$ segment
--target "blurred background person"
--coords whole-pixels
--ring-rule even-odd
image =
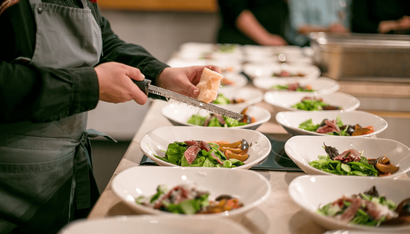
[[[410,34],[410,0],[405,0],[352,0],[351,9],[351,26],[352,32],[361,33],[369,33]]]
[[[279,46],[288,44],[284,38],[286,21],[287,22],[289,13],[287,3],[283,0],[218,0],[220,11],[220,16],[221,20],[220,27],[218,31],[217,40],[218,43],[227,43],[259,45],[270,46]]]
[[[349,32],[348,20],[349,16],[349,12],[348,12],[350,0],[289,0],[290,24],[286,35],[290,42],[293,44],[301,46],[306,46],[310,44],[307,35],[312,32],[344,33]]]

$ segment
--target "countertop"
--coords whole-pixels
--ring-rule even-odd
[[[272,192],[268,200],[247,214],[243,219],[238,222],[253,233],[293,233],[316,234],[323,233],[327,231],[315,223],[307,216],[303,212],[292,200],[288,194],[288,186],[293,179],[299,176],[305,175],[306,173],[257,171],[270,181],[272,188]],[[119,173],[131,167],[138,166],[143,154],[140,148],[139,144],[144,135],[155,128],[162,126],[171,126],[171,124],[166,118],[161,115],[161,110],[167,103],[159,100],[155,100],[149,110],[139,130],[133,139],[128,149],[115,172],[113,177]],[[110,181],[107,187],[102,193],[97,203],[89,215],[88,219],[95,219],[120,215],[138,215],[135,211],[130,208],[117,197],[112,190]],[[257,129],[259,131],[279,137],[287,137],[286,132],[272,120],[264,124]]]

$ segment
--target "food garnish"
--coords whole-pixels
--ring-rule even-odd
[[[345,125],[342,121],[340,116],[337,116],[335,120],[331,120],[325,119],[319,124],[313,124],[312,118],[302,122],[299,126],[299,128],[302,129],[313,132],[321,133],[329,135],[351,136],[355,136],[366,135],[374,132],[374,127],[372,126],[363,127],[358,124],[354,125]]]
[[[376,159],[367,158],[363,156],[364,152],[360,152],[355,149],[348,149],[340,154],[336,148],[324,144],[324,148],[327,155],[319,155],[317,160],[309,162],[309,165],[317,169],[333,174],[342,175],[365,176],[387,176],[398,171],[399,167],[392,165],[387,157],[383,156]]]
[[[181,142],[176,142],[169,144],[165,153],[165,157],[162,157],[155,155],[155,157],[167,162],[180,166],[187,167],[219,167],[232,168],[243,165],[244,163],[249,157],[248,151],[251,146],[246,140],[242,140],[232,143],[221,141],[208,142],[192,140]]]
[[[222,195],[217,197],[215,201],[210,201],[209,198],[210,193],[199,189],[193,184],[182,184],[176,186],[169,190],[166,185],[159,185],[155,194],[149,197],[141,196],[135,199],[135,203],[155,209],[178,214],[185,214],[189,215],[196,214],[210,214],[228,211],[242,207],[243,205],[238,199],[228,195]]]
[[[320,207],[316,212],[325,216],[333,217],[346,223],[369,226],[374,226],[398,224],[403,224],[410,225],[410,198],[403,201],[396,207],[396,203],[388,199],[384,196],[380,196],[375,186],[373,186],[370,190],[363,193],[350,195],[351,196],[343,196],[335,201]]]
[[[335,106],[329,105],[331,104],[324,103],[322,98],[318,97],[304,97],[300,102],[293,105],[290,107],[297,109],[309,111],[329,110],[341,110],[342,108]]]

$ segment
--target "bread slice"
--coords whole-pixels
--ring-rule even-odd
[[[222,80],[223,76],[219,73],[213,71],[207,68],[204,68],[199,82],[197,85],[200,91],[199,96],[198,94],[197,99],[203,102],[208,103],[212,101],[216,100],[218,94],[218,90],[220,86],[220,81]]]

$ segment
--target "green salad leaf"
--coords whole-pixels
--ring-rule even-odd
[[[165,157],[155,156],[155,157],[167,162],[180,166],[185,167],[220,167],[233,168],[239,166],[244,165],[244,163],[236,159],[229,159],[229,160],[225,157],[224,153],[219,150],[219,145],[212,143],[210,143],[211,150],[208,152],[204,150],[199,151],[195,160],[190,164],[189,164],[184,156],[184,153],[188,147],[185,142],[176,142],[169,144],[166,153]],[[224,164],[222,166],[216,159],[212,157],[212,153]]]
[[[218,104],[223,105],[229,104],[231,103],[229,99],[230,98],[228,98],[222,94],[219,94],[215,101],[213,101],[214,104]]]
[[[315,168],[332,174],[341,175],[345,175],[368,176],[378,176],[377,170],[376,170],[373,165],[369,164],[365,157],[361,156],[361,161],[357,162],[349,162],[345,164],[340,161],[336,160],[331,160],[329,156],[325,156],[319,155],[317,160],[309,162],[309,165]]]
[[[247,123],[239,122],[239,121],[229,117],[223,116],[225,123],[224,125],[221,125],[217,117],[213,117],[210,119],[208,127],[236,127],[240,126],[247,125]],[[188,119],[187,123],[195,125],[202,126],[204,125],[205,121],[208,117],[207,116],[203,117],[199,115],[193,115]]]
[[[315,131],[319,128],[320,124],[314,124],[312,120],[313,119],[308,119],[300,124],[298,128],[303,129],[308,131],[317,132]],[[335,135],[346,136],[350,136],[347,132],[348,128],[344,128],[346,129],[343,129],[339,132],[335,132],[325,133],[328,135]],[[336,124],[339,128],[343,126],[344,125],[342,121],[340,116],[337,116],[336,119]]]
[[[329,104],[323,102],[318,100],[304,100],[291,106],[292,108],[309,111],[315,111],[322,110],[323,105],[324,106],[328,106]]]

